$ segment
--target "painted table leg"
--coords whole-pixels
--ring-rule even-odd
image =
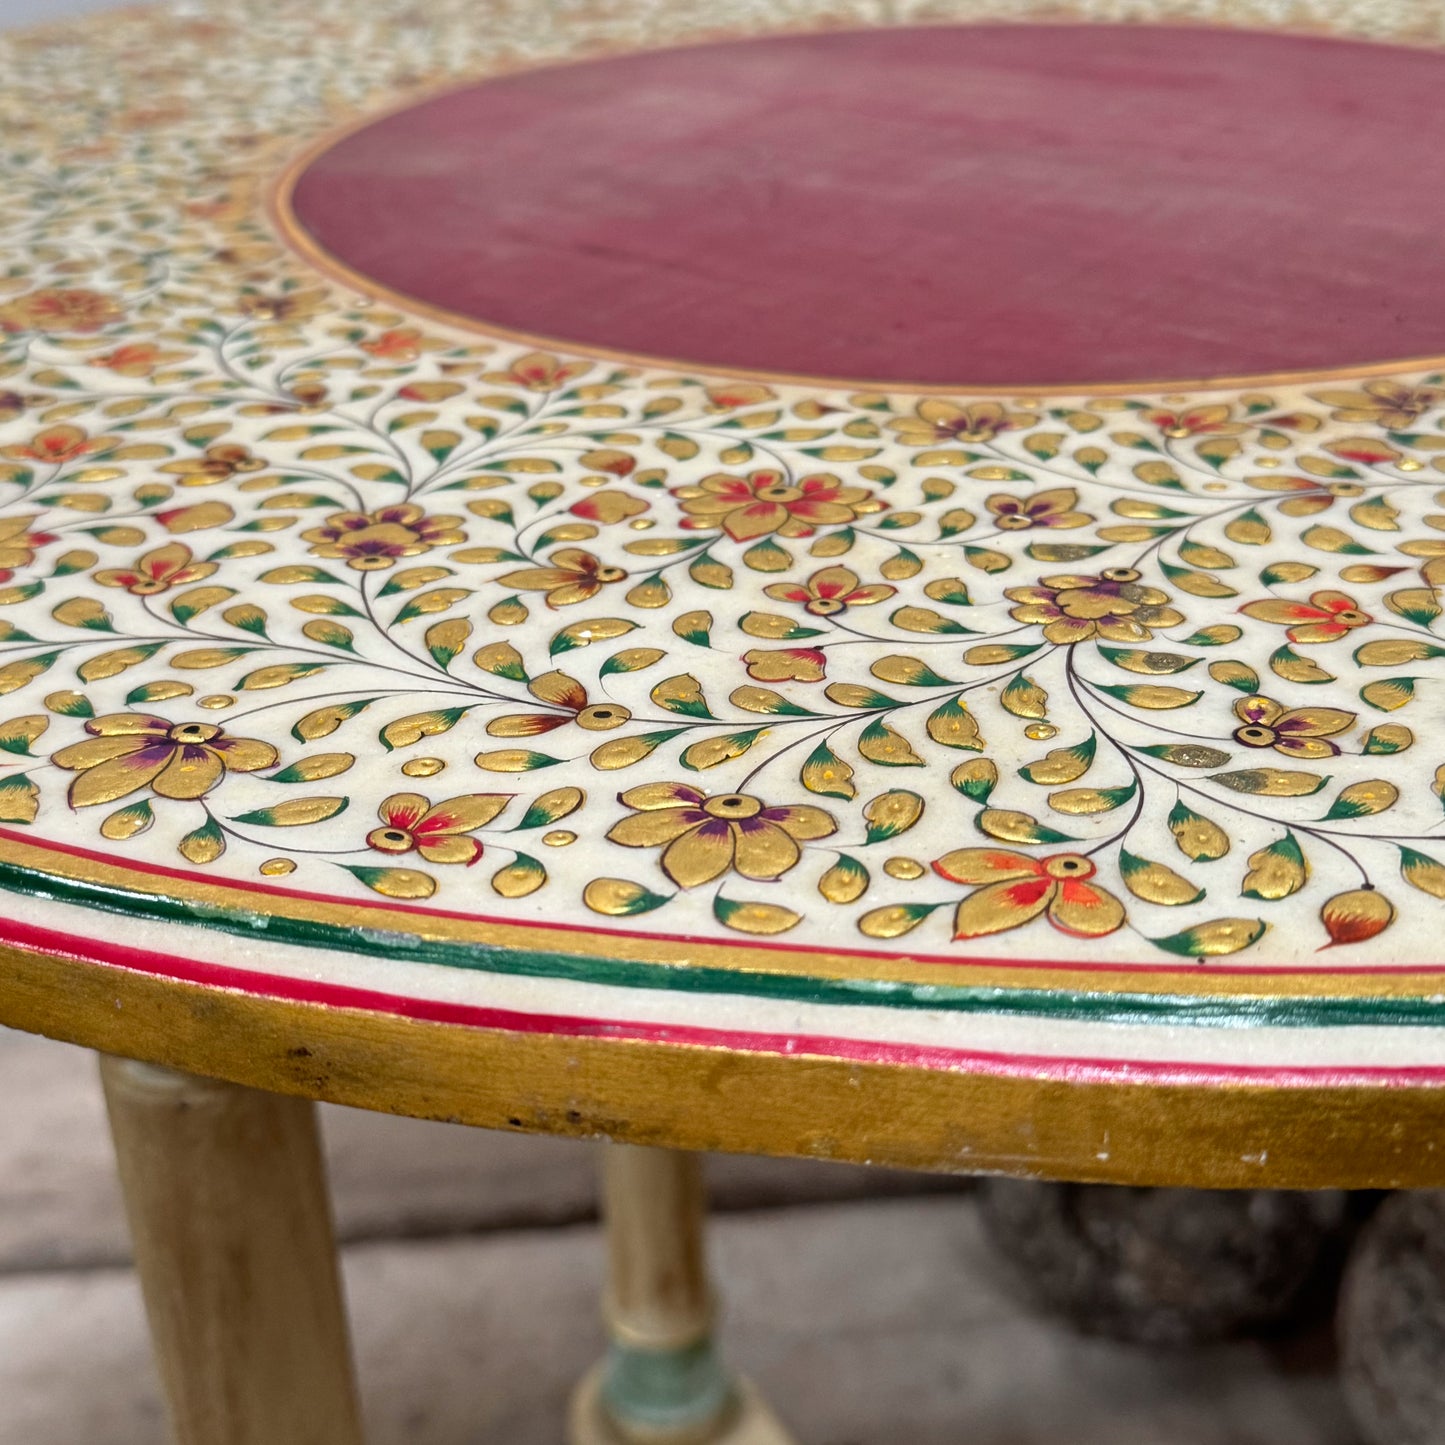
[[[101,1057],[101,1069],[124,1196],[157,1359],[178,1445],[360,1445],[361,1433],[325,1182],[312,1103],[115,1058]]]
[[[605,1145],[602,1168],[603,1204],[609,1250],[609,1281],[603,1310],[611,1343],[607,1358],[585,1379],[573,1401],[569,1445],[793,1445],[789,1435],[746,1382],[730,1378],[719,1359],[713,1339],[714,1301],[707,1274],[704,1240],[705,1203],[699,1156],[674,1151]]]

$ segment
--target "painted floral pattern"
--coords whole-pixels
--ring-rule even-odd
[[[359,39],[341,6],[116,16],[77,50],[65,28],[7,41],[12,158],[2,177],[7,257],[0,295],[0,827],[200,872],[348,896],[680,935],[779,935],[819,947],[956,956],[1303,959],[1340,945],[1361,963],[1396,961],[1403,917],[1445,924],[1445,778],[1437,730],[1445,695],[1445,376],[1436,372],[1196,395],[911,396],[664,373],[455,333],[330,287],[276,239],[265,217],[266,189],[287,158],[344,110],[483,63],[466,7],[376,6],[390,23]],[[547,51],[526,6],[507,10],[486,44],[538,59]],[[628,6],[576,18],[584,40],[632,39]],[[205,84],[222,55],[241,74],[283,73],[277,85]]]

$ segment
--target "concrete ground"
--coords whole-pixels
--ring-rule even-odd
[[[756,1380],[806,1445],[1351,1445],[1324,1326],[1293,1339],[1162,1354],[1080,1337],[1031,1311],[980,1235],[972,1201],[961,1182],[760,1159],[713,1160],[714,1256],[726,1295],[725,1341],[731,1357]],[[592,1215],[591,1146],[323,1109],[371,1445],[560,1445],[567,1391],[602,1346],[594,1311],[602,1256]],[[114,1184],[94,1063],[82,1051],[0,1030],[0,1445],[163,1445],[165,1432]]]

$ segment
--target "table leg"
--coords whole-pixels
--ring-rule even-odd
[[[102,1055],[101,1069],[125,1202],[157,1358],[178,1445],[361,1445],[361,1432],[325,1182],[312,1103]]]
[[[789,1435],[746,1382],[732,1379],[720,1362],[713,1339],[714,1301],[707,1273],[704,1243],[705,1202],[699,1157],[691,1153],[607,1144],[602,1161],[603,1208],[609,1251],[609,1280],[603,1309],[611,1344],[607,1357],[584,1381],[573,1400],[569,1445],[793,1445]]]

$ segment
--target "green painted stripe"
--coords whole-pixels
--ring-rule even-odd
[[[1445,1003],[1439,998],[1241,997],[1046,990],[836,979],[699,966],[637,963],[546,951],[517,950],[423,938],[389,930],[349,928],[176,900],[54,876],[0,863],[0,889],[122,914],[209,928],[235,936],[260,937],[286,944],[495,973],[686,993],[732,994],[826,1005],[867,1005],[976,1014],[1050,1018],[1093,1023],[1203,1027],[1252,1027],[1445,1026]]]

